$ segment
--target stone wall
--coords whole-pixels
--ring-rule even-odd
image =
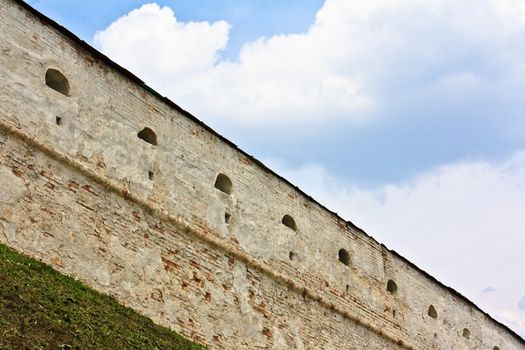
[[[0,241],[48,263],[131,306],[152,319],[213,348],[343,349],[350,348],[525,349],[523,340],[479,310],[473,304],[326,209],[167,100],[156,95],[134,77],[18,1],[0,0],[0,179]],[[66,90],[52,79],[44,78],[51,68],[65,75],[69,85]],[[149,143],[137,136],[145,128],[151,129],[157,138]],[[226,182],[215,184],[219,173],[227,177]]]

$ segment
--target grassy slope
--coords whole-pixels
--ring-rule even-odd
[[[156,349],[203,349],[203,347],[190,342],[172,331],[154,324],[151,320],[121,305],[112,298],[94,291],[75,280],[61,274],[44,264],[20,254],[0,244],[0,349]]]

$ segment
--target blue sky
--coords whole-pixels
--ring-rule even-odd
[[[222,53],[223,57],[234,59],[243,43],[261,37],[281,33],[306,31],[313,21],[316,11],[322,4],[323,0],[284,0],[280,1],[264,0],[226,0],[222,1],[212,0],[164,0],[155,2],[162,6],[170,6],[177,14],[177,18],[183,21],[208,21],[227,20],[233,27],[227,49]],[[148,1],[136,0],[106,0],[102,3],[97,1],[34,0],[29,0],[28,3],[57,21],[91,44],[96,31],[106,27],[117,18],[135,8],[139,7]]]
[[[442,61],[421,62],[421,67],[417,67],[417,55],[400,55],[396,68],[405,73],[407,78],[400,74],[384,74],[378,83],[386,98],[376,120],[363,124],[313,123],[274,137],[258,137],[264,125],[258,125],[257,129],[237,128],[236,122],[225,125],[215,120],[207,120],[206,115],[196,115],[259,158],[287,158],[294,167],[305,162],[321,163],[331,172],[348,178],[362,186],[378,185],[387,181],[398,182],[434,166],[462,160],[497,159],[512,155],[517,149],[525,148],[525,123],[521,115],[525,101],[519,94],[508,96],[502,94],[487,97],[492,91],[474,91],[462,96],[448,96],[442,91],[437,94],[424,96],[404,95],[407,91],[413,92],[444,72],[471,71],[497,76],[499,68],[485,56],[490,55],[486,48],[474,42],[462,48],[463,42],[455,43],[453,39],[446,48],[456,57]],[[235,60],[243,44],[264,37],[286,33],[305,33],[314,21],[315,15],[324,3],[319,0],[302,1],[298,0],[274,1],[265,0],[251,1],[178,0],[174,1],[156,1],[161,6],[170,6],[180,22],[225,20],[231,25],[227,45],[217,53],[223,60]],[[29,0],[30,4],[59,22],[91,44],[96,31],[104,29],[121,16],[147,2],[110,0],[104,2],[49,0]],[[176,102],[196,113],[194,109],[178,100]],[[414,46],[426,37],[414,38]],[[161,93],[170,94],[160,89]]]
[[[453,286],[498,319],[525,335],[525,272],[523,211],[525,198],[525,4],[510,0],[453,0],[400,1],[296,0],[279,1],[183,0],[153,2],[112,0],[103,2],[54,0],[28,2],[133,72],[155,88],[330,207],[447,284]]]

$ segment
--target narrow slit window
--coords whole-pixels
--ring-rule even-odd
[[[221,173],[217,176],[214,186],[214,187],[227,194],[231,194],[233,185],[230,179],[225,175]]]
[[[157,146],[158,145],[156,133],[151,129],[148,127],[146,127],[139,132],[138,132],[137,136],[144,141],[155,146]]]
[[[231,215],[230,213],[226,212],[225,213],[225,223],[228,224],[230,223]]]
[[[154,177],[155,175],[153,171],[148,171],[148,174],[149,180],[154,180]]]
[[[433,317],[431,318],[437,319],[438,315],[436,310],[434,306],[432,305],[430,305],[428,309],[428,316]]]
[[[350,262],[350,255],[347,250],[343,249],[340,249],[338,253],[339,261],[345,265],[349,266]]]
[[[291,251],[289,253],[289,259],[292,261],[296,260],[296,253],[295,253]]]
[[[398,287],[396,283],[392,280],[390,278],[387,283],[387,290],[390,294],[395,295],[397,293]]]
[[[45,78],[45,82],[47,86],[56,91],[66,96],[70,96],[70,85],[68,80],[60,71],[51,68],[46,71]]]
[[[55,122],[56,120],[56,125],[61,126],[62,126],[63,122],[62,118],[58,116],[56,116]]]
[[[284,215],[282,219],[282,224],[287,227],[295,231],[297,231],[297,226],[295,220],[289,215]]]

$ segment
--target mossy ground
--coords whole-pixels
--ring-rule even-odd
[[[199,350],[204,348],[163,327],[154,324],[151,320],[120,304],[111,297],[98,293],[72,278],[60,274],[47,265],[22,255],[5,246],[0,244],[0,349],[125,349],[184,349]]]

